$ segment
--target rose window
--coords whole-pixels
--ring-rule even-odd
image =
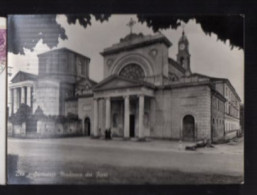
[[[144,79],[145,76],[144,71],[138,64],[130,64],[126,66],[120,71],[119,75],[130,79],[134,79],[138,80],[140,79]]]

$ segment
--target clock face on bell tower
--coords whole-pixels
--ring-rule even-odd
[[[190,73],[191,72],[190,67],[190,58],[189,49],[188,45],[189,47],[189,42],[183,30],[181,38],[179,40],[178,44],[178,48],[177,61],[186,71]]]

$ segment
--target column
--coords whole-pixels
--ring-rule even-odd
[[[94,110],[94,128],[93,126],[94,130],[93,128],[93,134],[95,137],[98,136],[98,99],[94,99],[94,104],[93,102]]]
[[[13,113],[16,113],[18,109],[18,92],[17,88],[14,88],[13,91],[13,97],[14,95],[13,100],[14,100],[13,103],[14,103],[13,108]]]
[[[18,110],[20,108],[21,104],[21,88],[17,88],[17,95],[18,99],[17,97],[18,101],[17,99],[18,103],[17,105],[18,105],[17,108]]]
[[[125,96],[124,99],[124,136],[125,138],[129,138],[129,118],[130,110],[129,105],[130,107],[129,102],[129,96]]]
[[[28,86],[27,89],[27,105],[30,106],[31,106],[31,86]]]
[[[25,87],[21,87],[21,104],[24,104],[25,102]]]
[[[105,130],[110,129],[110,118],[111,112],[110,114],[111,110],[110,109],[111,105],[110,98],[109,97],[105,99],[106,107],[106,113],[105,120],[106,118],[105,126]]]
[[[14,112],[14,89],[10,89],[10,95],[11,103],[10,107],[9,116],[11,116]]]
[[[144,137],[144,122],[143,124],[144,118],[144,97],[145,96],[141,95],[139,97],[139,139],[145,138]]]

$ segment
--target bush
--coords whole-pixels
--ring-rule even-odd
[[[29,106],[25,104],[21,104],[21,105],[15,114],[14,114],[10,117],[10,121],[11,123],[16,125],[20,125],[24,122],[26,122],[28,118],[32,115],[32,111],[30,106],[29,108]]]

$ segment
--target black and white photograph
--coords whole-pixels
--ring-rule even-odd
[[[6,84],[7,79],[6,74],[7,73],[6,68],[7,67],[6,62],[6,49],[7,51],[6,44],[6,18],[2,17],[0,17],[0,95],[0,145],[0,185],[5,185],[6,183],[6,168],[5,164],[6,158],[6,108],[6,99],[4,94],[6,94]]]
[[[243,45],[244,23],[244,15],[195,15],[117,14],[93,14],[13,15],[8,15],[8,66],[7,135],[7,184],[14,184],[150,184],[244,184],[244,49]]]

